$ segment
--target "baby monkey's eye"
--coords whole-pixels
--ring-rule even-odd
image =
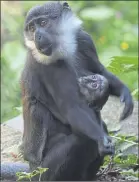
[[[42,20],[40,24],[42,27],[46,25],[47,22],[44,20]]]

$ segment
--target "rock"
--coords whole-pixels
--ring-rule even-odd
[[[110,97],[110,98],[104,107],[102,111],[102,117],[107,124],[109,129],[112,128],[114,129],[115,127],[119,126],[120,128],[119,134],[120,133],[127,136],[127,135],[131,135],[138,136],[138,102],[136,101],[134,101],[134,107],[133,114],[125,120],[119,122],[120,115],[123,110],[124,103],[122,106],[118,99],[114,97]]]
[[[4,124],[2,124],[1,127],[1,161],[4,162],[13,161],[17,161],[19,160],[18,157],[16,157],[18,149],[18,147],[20,144],[22,140],[22,133],[20,131],[16,130],[9,126]]]
[[[23,133],[23,117],[24,116],[20,115],[16,117],[3,123],[2,125],[5,125],[10,127],[17,131],[19,131]]]

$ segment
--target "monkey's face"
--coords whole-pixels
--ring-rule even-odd
[[[109,92],[108,87],[109,89],[109,85],[108,82],[106,78],[98,74],[94,74],[94,75],[85,76],[78,79],[80,80],[78,80],[80,89],[81,92],[88,101],[90,103],[94,102],[95,100],[96,102],[97,103],[102,100],[103,100],[103,98],[107,97],[108,99]]]
[[[25,38],[25,42],[27,46],[32,52],[35,58],[40,61],[45,61],[46,57],[48,58],[55,59],[63,58],[71,56],[75,53],[76,49],[76,34],[79,29],[80,29],[81,25],[81,21],[73,14],[71,10],[66,3],[54,2],[50,2],[41,6],[37,6],[31,9],[28,13],[25,24],[24,34]]]

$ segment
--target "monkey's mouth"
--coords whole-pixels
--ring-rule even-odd
[[[52,44],[49,44],[51,45],[44,47],[46,48],[40,48],[39,51],[43,54],[49,56],[52,54]]]

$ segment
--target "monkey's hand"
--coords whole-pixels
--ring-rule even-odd
[[[105,135],[104,134],[104,138],[102,140],[98,141],[98,148],[100,156],[113,155],[115,154],[115,147],[113,143],[112,142],[111,138],[109,136]]]
[[[120,101],[125,103],[125,106],[122,114],[121,115],[120,120],[124,120],[125,119],[132,114],[134,106],[131,94],[130,93],[130,92],[127,87],[124,87],[122,90],[120,98]]]
[[[102,75],[108,79],[110,88],[110,95],[114,95],[115,96],[120,97],[121,102],[124,102],[125,104],[125,106],[122,114],[120,118],[120,120],[124,120],[125,119],[132,114],[134,105],[133,106],[133,102],[131,94],[129,90],[125,84],[121,82],[118,78],[111,73],[109,72],[105,69],[104,69],[102,73]]]

